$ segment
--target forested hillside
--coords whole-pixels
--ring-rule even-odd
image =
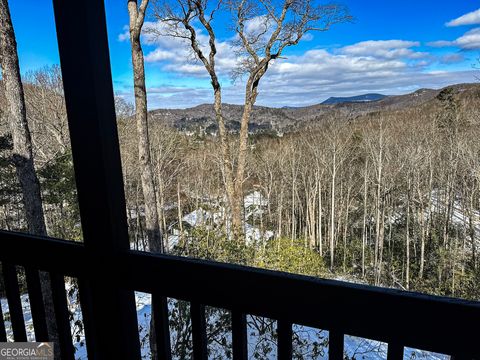
[[[479,113],[480,87],[473,85],[459,85],[436,91],[421,92],[399,97],[403,102],[393,101],[391,97],[369,104],[338,104],[322,112],[323,106],[295,109],[260,109],[265,123],[287,112],[289,121],[294,122],[297,114],[302,125],[282,134],[255,134],[249,140],[243,211],[246,242],[240,243],[229,239],[230,222],[228,216],[221,159],[215,135],[186,133],[171,125],[167,115],[162,122],[162,111],[152,112],[150,124],[151,150],[157,194],[157,206],[166,252],[245,264],[324,277],[339,278],[379,285],[473,299],[480,299],[480,275],[478,256],[480,241],[479,197],[480,175]],[[59,70],[54,67],[40,70],[25,77],[27,113],[31,128],[37,172],[40,180],[49,235],[81,241],[81,235],[69,141]],[[118,99],[118,123],[132,247],[146,249],[143,197],[141,189],[135,126],[130,105]],[[4,111],[1,115],[0,170],[0,228],[26,231],[19,188],[10,159],[11,142]],[[0,110],[4,104],[0,94]]]
[[[302,130],[306,127],[315,126],[323,120],[333,117],[348,119],[354,119],[359,116],[378,111],[404,110],[422,105],[433,100],[441,90],[421,89],[412,93],[403,95],[386,97],[378,94],[366,94],[357,98],[362,99],[371,95],[374,101],[361,101],[355,100],[357,97],[345,98],[331,98],[321,103],[305,107],[293,107],[287,106],[280,108],[272,108],[261,106],[254,106],[249,124],[249,133],[259,135],[273,135],[280,136],[284,134]],[[200,136],[218,134],[218,126],[215,116],[214,107],[210,104],[205,104],[185,109],[159,109],[150,111],[150,118],[152,122],[160,122],[187,134]],[[240,120],[242,115],[243,107],[239,105],[223,104],[222,113],[225,118],[227,130],[233,134],[238,133],[240,129]],[[475,84],[460,84],[452,86],[457,92],[468,91],[476,88]]]

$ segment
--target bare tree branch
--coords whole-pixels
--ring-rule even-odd
[[[238,151],[232,153],[225,128],[221,103],[221,88],[216,69],[216,57],[217,53],[216,36],[212,23],[215,13],[222,8],[222,0],[177,0],[175,7],[169,2],[154,8],[154,17],[164,28],[156,33],[188,40],[191,48],[198,59],[202,62],[210,77],[215,96],[214,107],[219,128],[226,190],[232,217],[233,238],[243,239],[242,218],[243,184],[246,178],[245,174],[248,132],[248,126],[252,110],[258,95],[258,88],[261,78],[265,75],[272,60],[278,59],[286,47],[297,45],[306,33],[312,31],[327,31],[334,24],[352,20],[346,8],[337,4],[313,6],[313,0],[282,0],[279,7],[273,0],[225,0],[225,9],[230,12],[235,33],[232,50],[237,56],[237,66],[232,73],[234,79],[244,74],[248,75],[245,87],[245,99],[244,110],[241,121],[238,145]],[[197,20],[208,35],[208,47],[202,47],[198,42],[198,32],[194,25]],[[208,56],[203,52],[208,50]],[[208,10],[210,15],[206,16]]]

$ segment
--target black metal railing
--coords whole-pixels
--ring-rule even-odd
[[[77,277],[89,359],[140,359],[140,347],[134,291],[151,292],[157,347],[160,360],[171,357],[166,296],[190,302],[193,334],[194,360],[207,358],[205,305],[231,310],[232,317],[232,348],[234,360],[247,358],[247,314],[269,317],[278,321],[278,359],[292,359],[292,323],[329,330],[329,359],[342,359],[345,334],[388,342],[388,359],[402,359],[405,346],[444,353],[459,359],[480,359],[479,333],[480,307],[477,303],[307,277],[212,262],[130,251],[125,206],[103,0],[68,1],[53,0],[62,73],[83,234],[83,244],[54,239],[0,231],[0,258],[14,339],[23,342],[26,338],[16,266],[24,266],[36,339],[40,341],[48,340],[46,316],[40,288],[39,270],[46,271],[51,281],[55,318],[60,335],[59,343],[63,359],[74,359],[64,282],[64,276]],[[7,339],[2,315],[0,323],[0,342]]]
[[[205,314],[205,305],[230,310],[232,315],[232,351],[234,359],[247,359],[247,327],[245,318],[247,314],[271,318],[278,321],[278,359],[292,359],[292,324],[304,325],[329,331],[329,359],[343,359],[345,334],[352,335],[388,343],[388,359],[403,359],[404,346],[451,355],[458,359],[474,359],[480,356],[478,328],[480,317],[480,303],[321,279],[207,261],[151,254],[127,250],[103,257],[89,251],[83,245],[61,240],[40,238],[16,233],[0,232],[0,259],[3,263],[3,274],[15,341],[25,341],[26,337],[16,273],[13,264],[27,268],[48,271],[51,275],[56,318],[61,334],[60,345],[64,359],[74,359],[63,276],[72,276],[84,283],[100,277],[107,279],[110,286],[128,292],[140,291],[153,294],[153,312],[156,328],[156,342],[160,359],[169,359],[171,355],[166,296],[190,302],[194,359],[207,359],[207,340]],[[95,333],[91,331],[97,326],[98,319],[92,317],[85,304],[81,304],[86,328],[86,339],[89,359],[102,358],[95,351]],[[45,327],[41,298],[30,296],[33,321],[36,329]],[[130,347],[138,347],[127,356],[123,354],[121,358],[132,358],[132,353],[140,354],[137,333],[135,338],[127,339]],[[135,312],[135,303],[124,304],[123,312]],[[45,341],[45,332],[35,332],[39,341]],[[112,326],[108,332],[115,338],[118,330]],[[130,334],[137,332],[137,323],[131,323],[132,328]]]

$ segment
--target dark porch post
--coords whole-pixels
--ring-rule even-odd
[[[114,103],[104,4],[103,0],[88,0],[76,1],[54,0],[55,17],[65,96],[72,147],[84,241],[91,263],[86,265],[89,269],[90,280],[80,278],[80,292],[87,336],[88,355],[90,359],[140,359],[140,351],[134,295],[133,291],[120,290],[117,286],[113,269],[108,268],[111,261],[120,252],[129,249],[124,193]]]

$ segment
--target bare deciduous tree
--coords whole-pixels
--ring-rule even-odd
[[[233,237],[237,239],[243,238],[242,220],[243,194],[248,145],[248,127],[253,107],[257,99],[260,81],[273,61],[280,58],[285,49],[298,44],[305,34],[312,31],[328,31],[334,24],[351,20],[346,7],[337,4],[317,5],[313,0],[285,0],[279,3],[268,0],[230,0],[223,4],[221,0],[214,1],[204,0],[180,0],[175,3],[165,2],[156,4],[154,15],[164,26],[160,29],[154,28],[150,31],[161,36],[171,36],[187,40],[197,59],[201,61],[209,75],[214,93],[214,107],[219,129],[226,191],[231,213]],[[223,5],[230,11],[236,36],[232,51],[236,51],[239,59],[238,66],[234,72],[235,76],[246,75],[244,106],[238,140],[238,148],[233,149],[229,142],[222,113],[222,93],[215,60],[217,53],[215,31],[212,24],[216,13]],[[208,47],[203,47],[198,40],[198,31],[193,24],[197,21],[208,35]],[[246,26],[250,21],[259,21],[263,24],[255,31],[247,31]]]
[[[135,116],[137,125],[138,147],[138,157],[140,165],[141,179],[144,200],[145,212],[145,218],[149,250],[153,252],[162,252],[162,238],[160,228],[157,206],[157,195],[155,187],[155,180],[151,158],[148,122],[147,99],[145,80],[144,61],[144,57],[140,39],[149,0],[142,0],[139,6],[137,0],[128,0],[129,24],[131,48],[134,80],[135,110]]]
[[[0,59],[5,96],[8,113],[8,121],[13,142],[13,152],[12,161],[15,167],[17,176],[22,192],[26,220],[29,232],[36,235],[47,236],[47,231],[44,218],[40,186],[34,165],[31,135],[27,119],[23,85],[21,79],[16,40],[7,0],[0,0]],[[49,340],[58,343],[58,336],[53,307],[53,300],[51,292],[50,279],[47,273],[41,272],[41,282],[46,314]],[[60,358],[59,351],[55,351],[55,358]]]

